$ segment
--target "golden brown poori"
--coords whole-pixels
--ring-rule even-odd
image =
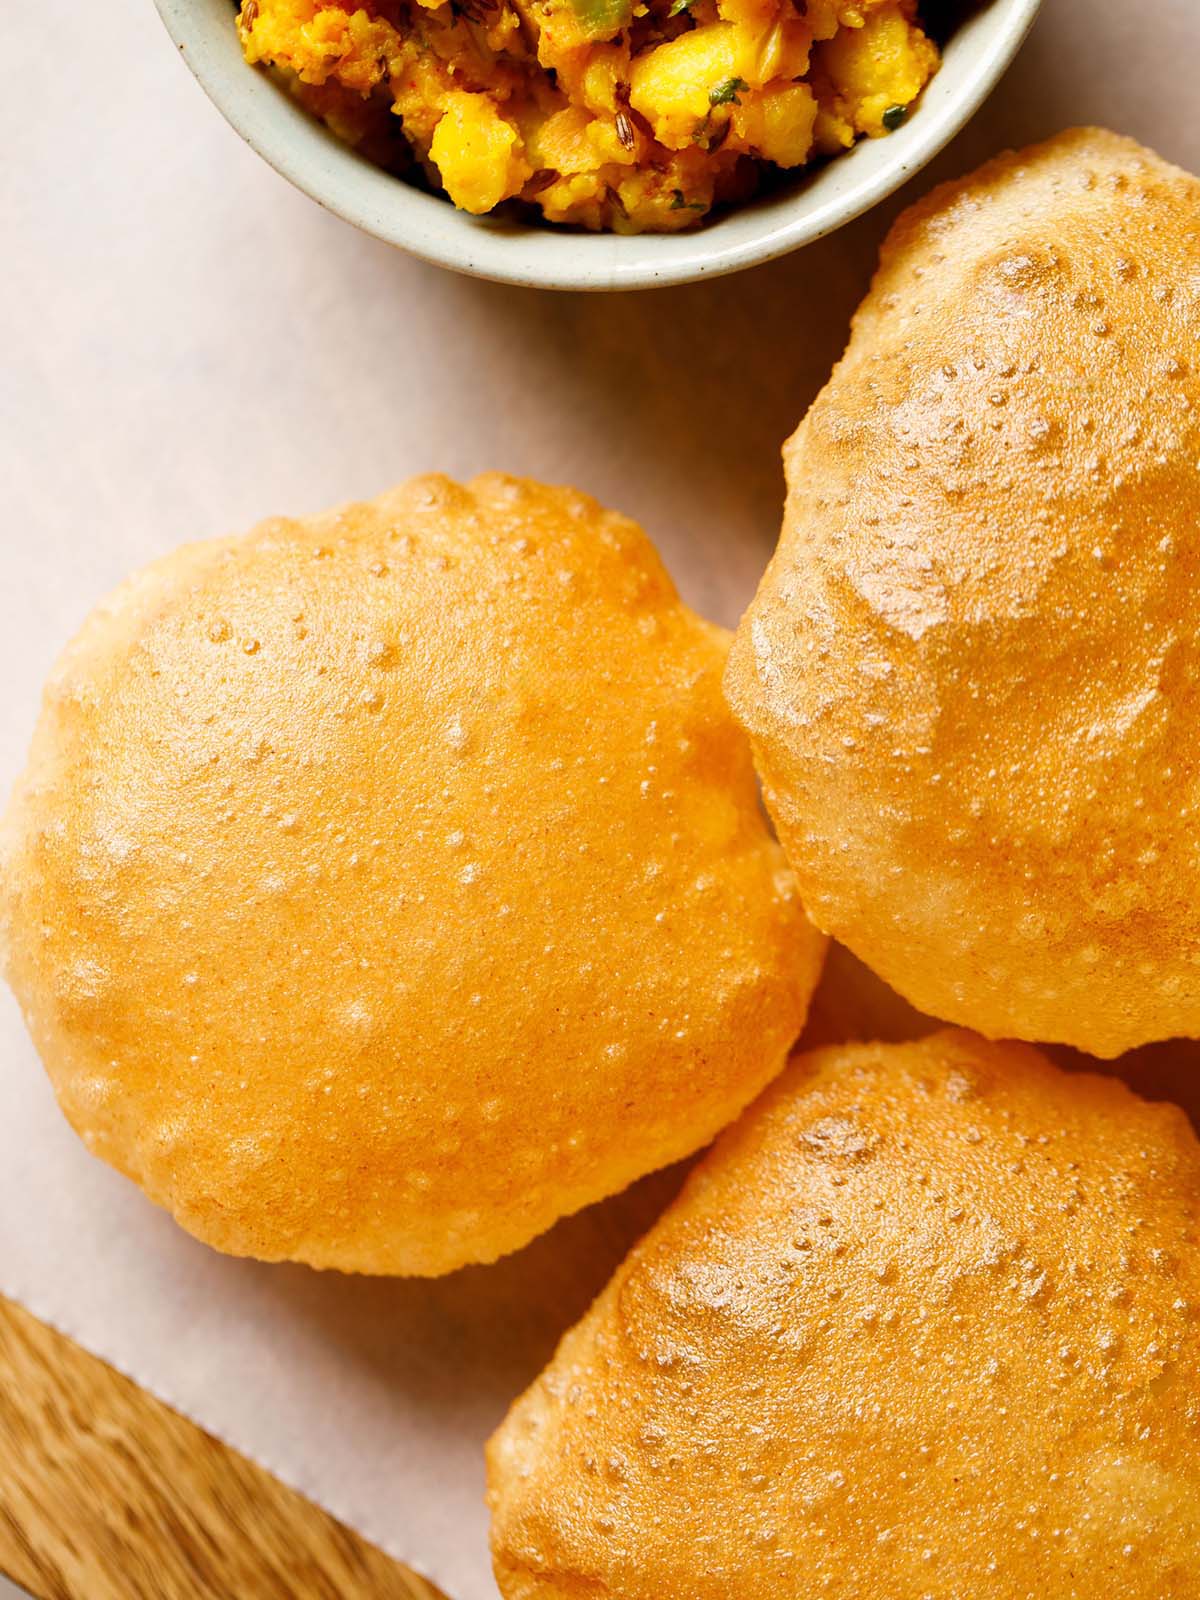
[[[1105,1057],[1152,1040],[1200,1034],[1200,542],[1200,182],[1116,134],[1080,129],[997,161],[922,200],[895,224],[842,362],[785,450],[789,493],[780,546],[735,640],[727,680],[733,706],[751,734],[770,809],[815,922],[848,946],[920,1010],[998,1036],[1066,1043]]]
[[[749,751],[721,696],[727,636],[685,607],[642,531],[584,495],[493,474],[466,486],[424,477],[366,504],[182,549],[134,578],[91,617],[50,681],[27,772],[5,823],[0,919],[6,968],[66,1114],[92,1150],[131,1177],[193,1233],[224,1251],[368,1272],[434,1274],[515,1249],[558,1218],[703,1145],[779,1071],[801,1027],[823,950],[759,809]]]
[[[847,1046],[800,1057],[713,1150],[514,1409],[488,1448],[495,1568],[505,1600],[856,1600],[960,1600],[1195,1600],[1200,1587],[1200,1146],[1180,1110],[1143,1102],[1111,1078],[1063,1074],[1032,1048],[948,1030],[913,1044]]]

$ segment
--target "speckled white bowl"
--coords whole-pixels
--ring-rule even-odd
[[[241,136],[282,175],[333,212],[372,235],[435,263],[492,280],[545,288],[611,291],[674,284],[725,274],[778,257],[834,230],[879,202],[931,159],[957,133],[988,95],[1015,54],[1040,8],[1041,0],[989,0],[970,11],[946,45],[943,64],[905,125],[887,138],[865,141],[817,169],[686,234],[594,235],[495,217],[475,218],[379,169],[335,138],[262,73],[245,65],[234,25],[232,0],[155,0],[164,23],[201,85]]]

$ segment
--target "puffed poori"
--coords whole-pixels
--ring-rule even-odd
[[[892,1600],[1196,1600],[1200,1574],[1200,1146],[1178,1108],[1144,1103],[1113,1079],[1063,1074],[1032,1048],[946,1031],[914,1044],[849,1046],[800,1057],[692,1174],[680,1198],[629,1257],[542,1376],[518,1402],[488,1449],[496,1574],[506,1600],[857,1600],[876,1595]]]
[[[781,543],[735,641],[726,682],[733,706],[751,734],[767,800],[812,916],[919,1009],[997,1037],[1063,1042],[1106,1057],[1151,1040],[1200,1034],[1200,234],[1200,182],[1115,134],[1082,129],[997,160],[920,202],[895,224],[842,362],[785,450],[789,489]]]
[[[436,1274],[515,1249],[561,1216],[706,1143],[780,1070],[802,1023],[823,950],[760,811],[748,749],[721,697],[727,635],[686,609],[641,530],[582,495],[495,475],[464,487],[423,477],[371,503],[182,549],[135,577],[89,620],[50,681],[29,764],[5,824],[0,919],[6,969],[67,1116],[92,1150],[136,1181],[194,1234],[224,1251],[374,1273]]]

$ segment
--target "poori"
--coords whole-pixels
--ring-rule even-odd
[[[1116,134],[1080,129],[996,161],[918,202],[894,227],[840,365],[785,449],[788,491],[781,542],[734,643],[726,684],[734,709],[751,734],[766,798],[812,916],[920,1010],[995,1036],[1071,1044],[1099,1056],[1200,1029],[1200,341],[1200,181]]]
[[[915,1044],[847,1046],[800,1057],[718,1144],[513,1410],[488,1449],[495,1569],[505,1600],[843,1600],[966,1597],[976,1600],[1193,1600],[1200,1592],[1200,1148],[1180,1110],[1142,1102],[1114,1079],[1063,1074],[1032,1048],[947,1030]]]
[[[583,495],[492,474],[464,488],[436,476],[416,480],[370,503],[184,548],[136,576],[90,618],[51,679],[27,770],[4,826],[0,926],[6,968],[67,1117],[95,1153],[126,1173],[197,1236],[227,1252],[368,1272],[430,1275],[516,1249],[559,1217],[706,1143],[779,1071],[802,1024],[823,951],[759,808],[749,751],[720,694],[728,635],[686,609],[642,531]]]

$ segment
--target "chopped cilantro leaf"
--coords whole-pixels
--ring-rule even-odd
[[[730,104],[741,105],[739,94],[747,90],[749,86],[745,80],[735,76],[725,80],[710,91],[709,96],[709,105],[714,107],[724,104]]]

